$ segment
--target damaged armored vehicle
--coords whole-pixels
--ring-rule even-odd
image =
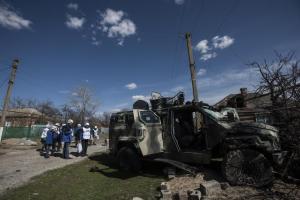
[[[152,96],[150,110],[148,103],[143,101],[137,101],[133,106],[133,110],[129,111],[114,113],[111,117],[109,131],[109,146],[111,153],[115,155],[118,159],[120,168],[127,170],[133,170],[137,171],[141,169],[143,159],[148,159],[166,162],[182,168],[191,164],[209,164],[214,161],[220,161],[224,177],[233,185],[250,185],[261,186],[271,183],[273,179],[273,166],[281,164],[283,160],[278,137],[278,130],[271,126],[260,123],[251,123],[237,121],[230,115],[226,116],[218,112],[208,105],[201,102],[184,102],[184,94],[180,93],[173,98],[163,97],[156,94]]]

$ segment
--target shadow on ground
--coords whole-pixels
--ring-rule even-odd
[[[93,172],[97,172],[109,177],[121,179],[126,179],[137,176],[152,177],[164,177],[168,176],[164,173],[164,169],[168,167],[172,167],[171,165],[164,163],[157,162],[151,161],[143,161],[143,166],[141,171],[137,173],[123,171],[119,170],[116,158],[111,155],[107,153],[104,153],[88,157],[91,160],[97,161],[100,165],[100,167],[96,166],[92,167],[90,171]],[[204,174],[204,180],[210,180],[214,179],[221,182],[225,181],[221,174],[220,163],[214,163],[208,166],[197,166],[199,173]],[[180,169],[176,169],[176,176],[186,175],[188,173]]]
[[[146,161],[143,162],[143,167],[141,171],[136,173],[132,172],[123,171],[119,170],[117,162],[115,158],[109,154],[105,153],[104,153],[96,155],[88,157],[90,158],[88,159],[96,161],[102,166],[100,167],[96,166],[92,167],[90,171],[93,172],[97,172],[102,174],[108,177],[122,179],[128,179],[136,176],[153,177],[162,177],[164,176],[163,169],[168,166],[168,165],[161,163],[157,163]]]

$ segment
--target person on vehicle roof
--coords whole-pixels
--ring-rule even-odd
[[[64,145],[63,150],[63,158],[66,159],[70,159],[69,152],[69,146],[72,140],[72,138],[73,128],[72,130],[73,120],[71,119],[69,119],[66,125],[62,127],[62,132]]]

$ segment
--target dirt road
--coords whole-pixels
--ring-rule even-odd
[[[86,158],[87,157],[76,157],[71,155],[71,159],[66,160],[59,157],[59,156],[46,159],[40,155],[40,153],[35,149],[28,149],[26,150],[10,150],[9,152],[1,153],[0,156],[0,194],[8,190],[22,185],[29,181],[33,177],[39,175],[49,170],[60,168],[73,163],[78,162]],[[88,155],[97,152],[105,151],[107,147],[98,145],[88,147]],[[69,152],[76,152],[75,148],[71,147]]]

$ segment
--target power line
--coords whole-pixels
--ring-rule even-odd
[[[222,28],[226,22],[227,22],[229,18],[232,14],[238,7],[240,2],[240,0],[235,0],[233,3],[233,4],[230,9],[229,9],[227,13],[222,19],[220,23],[217,27],[217,28],[214,33],[213,35],[215,35],[219,32],[221,32]]]
[[[177,23],[177,30],[179,34],[179,37],[177,38],[176,43],[174,54],[173,63],[172,61],[171,68],[171,80],[175,79],[174,78],[175,70],[175,65],[177,60],[176,58],[178,57],[178,53],[179,43],[183,37],[182,37],[180,37],[181,34],[180,34],[182,26],[184,19],[185,13],[189,3],[191,2],[189,1],[187,1],[184,6],[181,10],[182,11],[179,16]],[[182,35],[183,36],[183,33]]]
[[[198,13],[197,14],[196,18],[194,19],[198,20],[196,19],[200,19],[200,17],[202,14],[203,13],[202,10],[204,10],[204,5],[205,7],[204,0],[201,0],[201,5],[199,6],[201,6]],[[196,32],[198,28],[200,24],[200,23],[197,23],[191,31],[192,34],[195,30]]]

